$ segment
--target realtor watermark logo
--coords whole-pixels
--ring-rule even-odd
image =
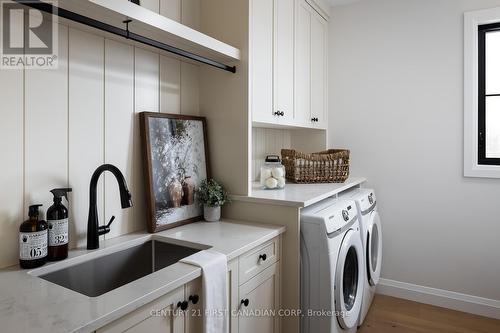
[[[56,12],[47,12],[29,7],[29,3],[41,3],[38,1],[23,1],[26,5],[5,0],[0,0],[0,36],[1,40],[0,45],[0,69],[20,69],[24,68],[28,69],[32,68],[37,69],[56,69],[58,65],[58,22]],[[54,11],[58,10],[56,1],[44,1],[53,6],[46,6]]]

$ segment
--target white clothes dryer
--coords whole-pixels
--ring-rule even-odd
[[[301,305],[302,310],[301,333],[339,333],[356,332],[362,303],[362,297],[365,278],[363,264],[363,249],[356,206],[354,201],[345,201],[334,199],[326,199],[318,204],[302,209],[301,216]]]

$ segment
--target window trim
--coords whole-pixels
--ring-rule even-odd
[[[486,55],[486,33],[494,31],[500,31],[500,22],[495,23],[491,23],[478,26],[478,105],[478,165],[500,165],[500,158],[490,158],[486,157],[486,99],[490,96],[500,96],[500,94],[488,95],[486,93],[486,63],[485,59]]]
[[[490,24],[500,23],[500,7],[490,9],[468,12],[464,13],[464,177],[473,177],[500,178],[500,165],[487,164],[479,164],[479,97],[479,44],[479,26]]]

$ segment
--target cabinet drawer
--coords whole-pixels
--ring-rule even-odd
[[[259,246],[245,254],[242,255],[239,259],[239,285],[243,284],[254,276],[273,264],[279,260],[280,252],[280,243],[279,236]]]

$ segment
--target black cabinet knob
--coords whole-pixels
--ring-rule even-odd
[[[199,300],[199,296],[197,295],[190,295],[189,298],[189,302],[190,300],[193,304],[197,304]]]
[[[280,111],[275,111],[274,114],[276,116],[280,116]]]
[[[179,301],[177,304],[178,309],[180,307],[183,311],[187,309],[189,304],[187,301]]]
[[[316,118],[311,118],[311,121],[314,122],[318,122],[319,120],[319,119],[315,117]]]
[[[267,255],[265,254],[261,254],[260,256],[259,254],[259,259],[263,261],[265,261],[267,259]]]
[[[244,299],[242,300],[241,300],[240,304],[244,305],[246,308],[249,304],[249,299]]]

